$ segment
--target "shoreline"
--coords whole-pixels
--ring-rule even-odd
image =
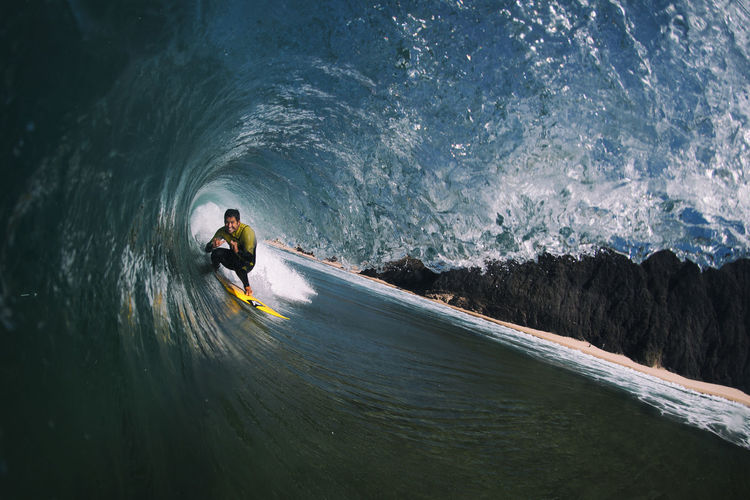
[[[439,299],[423,296],[396,286],[380,279],[364,275],[353,270],[347,271],[367,279],[423,298],[450,308],[493,323],[557,344],[612,363],[617,364],[683,387],[696,392],[726,399],[750,407],[750,396],[737,388],[690,379],[662,368],[649,366],[637,363],[624,355],[603,350],[585,341],[523,326],[500,320],[449,304]],[[339,261],[334,261],[319,259],[312,255],[290,247],[277,240],[264,242],[270,246],[296,255],[346,271]]]

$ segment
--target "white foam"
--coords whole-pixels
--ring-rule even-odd
[[[203,245],[210,240],[218,227],[222,225],[223,221],[223,210],[216,204],[212,202],[208,202],[196,207],[193,211],[190,218],[190,229],[191,233],[198,244]]]
[[[270,247],[261,243],[258,247],[256,266],[250,275],[251,284],[255,292],[257,284],[257,293],[266,292],[289,301],[309,303],[316,293],[312,286],[299,274],[290,267],[281,259],[276,254]]]

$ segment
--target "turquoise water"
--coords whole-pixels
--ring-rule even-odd
[[[1,15],[4,64],[0,217],[0,496],[6,498],[161,497],[523,497],[746,496],[750,418],[745,407],[696,394],[476,320],[262,246],[250,281],[260,298],[292,319],[284,323],[246,309],[227,295],[210,273],[201,246],[220,223],[224,207],[237,207],[263,240],[277,239],[356,266],[377,265],[408,253],[436,268],[482,263],[487,258],[532,258],[544,251],[579,255],[605,244],[638,259],[665,247],[708,267],[748,255],[748,13],[743,3],[661,2],[327,2],[323,5],[296,2],[113,2],[103,5],[74,1],[3,7]]]

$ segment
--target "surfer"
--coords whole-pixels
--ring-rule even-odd
[[[211,259],[214,270],[218,271],[220,264],[234,271],[242,282],[246,295],[252,295],[252,290],[249,285],[248,274],[255,266],[257,241],[254,230],[248,225],[240,222],[240,212],[236,209],[227,209],[224,215],[224,225],[218,229],[212,239],[205,245],[205,251],[211,253]],[[219,248],[223,241],[227,242],[230,248]]]

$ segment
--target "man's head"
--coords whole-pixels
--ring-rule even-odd
[[[227,209],[224,215],[224,219],[225,227],[230,234],[232,234],[236,231],[239,226],[240,220],[240,212],[236,209]]]

